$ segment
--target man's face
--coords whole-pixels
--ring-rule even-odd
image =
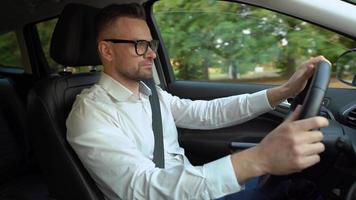
[[[144,55],[140,56],[136,54],[135,48],[135,44],[131,43],[111,43],[109,42],[113,53],[112,58],[110,65],[115,68],[111,72],[116,74],[108,74],[123,80],[128,81],[132,80],[136,81],[141,80],[152,78],[152,69],[153,61],[156,56],[155,52],[149,47]],[[142,40],[151,41],[152,37],[149,29],[146,22],[140,19],[125,17],[119,17],[112,25],[112,27],[109,27],[108,35],[105,37],[110,37],[110,39],[135,40]]]

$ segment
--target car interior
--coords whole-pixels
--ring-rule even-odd
[[[66,141],[66,132],[65,121],[70,111],[76,96],[83,89],[91,86],[98,81],[100,73],[93,71],[94,72],[60,76],[54,76],[44,80],[32,89],[28,100],[29,116],[44,116],[41,120],[34,117],[30,117],[30,123],[36,135],[33,135],[35,152],[37,150],[39,158],[45,162],[41,164],[44,174],[48,174],[51,178],[47,182],[54,196],[64,199],[103,199],[103,197],[93,181],[85,170],[75,154]],[[75,4],[70,4],[65,7],[58,21],[53,34],[51,46],[51,56],[58,62],[65,66],[100,65],[100,61],[96,51],[95,44],[94,26],[92,22],[98,9],[92,7]],[[66,30],[74,30],[70,32]]]
[[[94,18],[100,8],[112,3],[121,3],[134,2],[143,3],[148,14],[147,22],[151,29],[153,37],[159,39],[158,57],[155,61],[155,81],[164,89],[177,96],[194,100],[199,99],[207,100],[236,94],[251,93],[272,87],[270,84],[262,84],[196,81],[192,80],[175,80],[173,71],[164,41],[152,12],[155,1],[83,1],[56,0],[52,1],[40,0],[27,0],[3,1],[3,8],[11,10],[14,14],[8,16],[8,20],[0,20],[0,33],[15,30],[21,47],[21,54],[27,55],[23,61],[25,68],[21,69],[4,66],[0,63],[0,199],[9,200],[61,200],[81,199],[90,200],[101,200],[105,198],[66,140],[66,129],[65,122],[76,96],[85,88],[91,87],[98,81],[101,73],[97,66],[101,65],[96,49]],[[356,199],[356,169],[356,90],[351,88],[328,88],[326,94],[319,98],[316,113],[326,117],[331,121],[331,126],[323,130],[327,151],[323,154],[321,163],[294,176],[307,178],[315,182],[325,199]],[[231,127],[213,130],[201,130],[179,129],[179,141],[192,165],[200,165],[236,151],[243,150],[249,145],[256,145],[269,132],[279,125],[289,113],[291,104],[284,102],[272,111],[247,122]],[[57,19],[50,41],[50,57],[64,69],[59,72],[52,72],[40,41],[40,36],[35,24],[44,19]],[[297,14],[287,6],[265,3],[257,1],[239,1],[239,3],[245,3],[297,16],[308,18],[307,14]],[[343,33],[356,43],[356,30],[338,28],[324,24],[320,26]],[[82,66],[92,66],[88,72],[76,73],[67,70],[67,67],[80,71]],[[299,102],[309,98],[307,87]],[[295,4],[303,9],[303,3]],[[351,58],[356,59],[355,53]],[[306,19],[315,23],[319,22]]]
[[[26,114],[24,103],[20,101],[9,80],[4,77],[1,81],[1,95],[7,98],[2,98],[4,116],[12,118],[6,120],[16,124],[8,124],[9,128],[5,130],[8,134],[3,146],[10,152],[3,152],[13,156],[3,162],[9,171],[1,171],[10,178],[24,173],[24,177],[19,177],[19,181],[10,184],[1,192],[4,198],[27,199],[47,199],[54,197],[61,199],[103,199],[102,195],[66,141],[65,136],[66,131],[65,121],[76,95],[84,88],[89,87],[98,81],[99,72],[93,72],[71,75],[66,74],[47,77],[32,89],[28,97],[28,114]],[[97,10],[92,7],[75,4],[71,4],[64,9],[54,31],[51,46],[51,56],[59,63],[65,66],[99,65],[100,61],[95,48],[94,27],[91,22],[95,16]],[[18,146],[29,148],[29,139],[27,134],[31,134],[31,144],[37,156],[43,171],[36,176],[36,172],[29,171],[31,166],[26,167],[31,160],[29,149],[19,149]],[[19,187],[21,185],[23,190],[31,190],[26,195]],[[52,177],[47,180],[45,185],[42,177]],[[47,186],[53,189],[49,195]],[[27,124],[33,133],[28,133]],[[25,123],[26,115],[29,122]],[[66,30],[75,30],[70,33]],[[33,185],[36,180],[38,185]],[[7,128],[5,125],[0,128]],[[30,186],[34,188],[32,192]]]

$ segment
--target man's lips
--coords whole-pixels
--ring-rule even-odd
[[[154,63],[144,63],[140,66],[143,67],[148,68],[152,68],[152,64]]]

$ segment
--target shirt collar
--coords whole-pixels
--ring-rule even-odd
[[[134,93],[128,89],[123,85],[119,82],[115,80],[110,76],[103,72],[102,71],[100,79],[98,84],[108,93],[114,98],[119,101],[138,100],[138,97],[134,95]],[[139,93],[144,95],[149,96],[152,94],[151,90],[144,82],[140,81],[139,84]]]

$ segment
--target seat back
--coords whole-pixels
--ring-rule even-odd
[[[87,74],[71,75],[63,77],[51,77],[41,81],[30,91],[28,102],[28,108],[30,125],[32,140],[36,154],[39,159],[39,163],[42,169],[50,191],[50,195],[56,199],[71,200],[77,199],[96,200],[103,199],[102,195],[74,152],[66,140],[66,131],[65,122],[76,96],[83,89],[91,86],[97,82],[99,78],[99,74],[93,74]]]
[[[28,100],[28,107],[30,126],[33,144],[41,166],[48,184],[51,196],[56,199],[71,200],[95,200],[104,199],[102,194],[66,140],[66,129],[65,122],[76,96],[80,93],[82,89],[87,88],[98,82],[100,74],[99,72],[91,72],[93,73],[74,74],[62,76],[54,76],[46,78],[38,82],[30,92]],[[67,66],[99,65],[100,63],[95,46],[94,23],[94,18],[98,9],[84,5],[74,4],[69,4],[64,9],[58,20],[51,42],[51,56],[60,64]]]
[[[0,77],[0,185],[16,177],[16,176],[20,176],[25,173],[27,163],[28,149],[29,149],[25,133],[25,110],[24,106],[17,95],[14,88],[11,83],[7,78]]]

